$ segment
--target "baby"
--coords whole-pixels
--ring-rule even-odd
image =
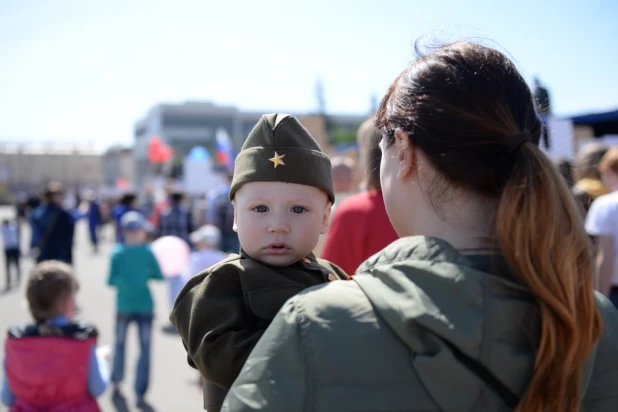
[[[175,303],[170,319],[179,331],[188,354],[188,363],[199,370],[205,379],[204,394],[204,407],[208,410],[219,410],[225,394],[239,374],[244,363],[254,347],[279,310],[288,299],[306,288],[333,280],[347,279],[347,275],[338,267],[326,261],[316,259],[312,252],[318,241],[319,236],[327,231],[331,206],[334,201],[330,161],[313,138],[295,117],[283,114],[269,114],[262,117],[249,135],[236,160],[236,166],[229,197],[234,205],[234,230],[238,232],[241,248],[239,255],[233,255],[192,278],[182,290]]]

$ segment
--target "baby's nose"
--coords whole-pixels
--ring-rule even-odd
[[[273,218],[270,223],[269,228],[269,232],[274,233],[287,233],[290,231],[290,227],[289,222],[287,218],[280,216],[282,217],[273,217]]]

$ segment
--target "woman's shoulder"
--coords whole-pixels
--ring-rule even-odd
[[[343,280],[338,280],[324,284],[315,286],[304,290],[290,300],[297,312],[302,312],[304,318],[309,321],[319,322],[320,321],[348,321],[353,322],[373,311],[372,305],[362,290],[356,282]]]

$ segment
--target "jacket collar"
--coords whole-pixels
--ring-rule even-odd
[[[472,266],[471,262],[463,255],[456,250],[452,245],[442,239],[425,236],[412,236],[401,238],[393,242],[377,254],[371,257],[360,266],[356,273],[368,271],[377,266],[389,264],[404,260],[443,262],[448,262],[465,266]]]
[[[289,268],[298,268],[302,269],[309,268],[316,268],[316,266],[320,266],[317,261],[317,259],[313,253],[310,254],[296,262],[284,267]],[[241,246],[239,256],[240,254],[241,259],[251,259],[256,261],[260,261],[259,260],[253,258],[247,254]],[[265,265],[271,267],[275,267],[261,261],[259,262]]]

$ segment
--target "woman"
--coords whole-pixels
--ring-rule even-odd
[[[551,161],[538,149],[542,126],[534,108],[531,92],[511,61],[499,52],[476,44],[460,42],[441,47],[413,62],[392,84],[381,104],[376,120],[383,133],[381,179],[387,214],[401,238],[361,265],[352,282],[337,282],[304,291],[286,303],[252,353],[225,401],[226,410],[467,411],[618,411],[618,351],[618,313],[604,297],[594,293],[591,253],[580,215],[567,188]]]

